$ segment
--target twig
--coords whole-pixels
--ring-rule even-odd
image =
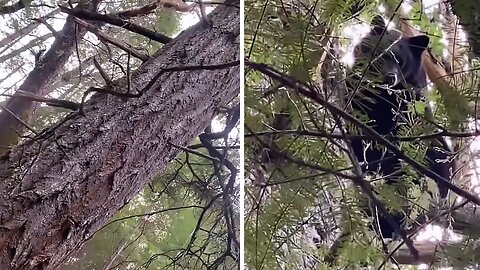
[[[114,45],[126,52],[138,58],[144,62],[148,60],[149,56],[147,55],[130,48],[131,46],[121,41],[107,35],[101,32],[93,25],[83,20],[76,18],[75,17],[75,22],[81,25],[100,39],[102,39],[106,42]]]
[[[268,136],[280,134],[283,135],[291,135],[308,136],[325,138],[332,139],[354,139],[371,140],[371,137],[366,135],[356,135],[346,134],[345,136],[338,134],[333,134],[328,132],[320,131],[298,130],[275,130],[271,131],[256,132],[255,136]],[[385,138],[391,141],[397,141],[408,142],[434,139],[446,136],[448,137],[465,138],[475,137],[480,136],[480,131],[466,132],[449,131],[445,129],[441,130],[441,131],[429,134],[418,135],[414,136],[399,136],[385,135]],[[253,134],[245,134],[246,139],[255,135]]]
[[[18,89],[14,95],[6,94],[0,94],[1,96],[12,97],[16,97],[23,98],[34,101],[38,102],[42,102],[50,106],[59,107],[69,109],[74,111],[79,109],[80,108],[80,104],[75,102],[66,100],[51,98],[47,98],[25,91],[19,90]]]
[[[189,148],[178,145],[175,144],[170,141],[167,141],[168,144],[175,147],[187,152],[191,153],[204,158],[210,160],[214,162],[219,162],[220,160],[214,157],[210,156],[207,155]]]
[[[115,89],[91,87],[85,91],[81,101],[80,113],[84,114],[83,105],[89,93],[93,92],[97,92],[109,94],[120,97],[129,98],[137,98],[139,97],[153,86],[163,74],[171,72],[188,71],[211,70],[221,69],[228,68],[239,65],[241,61],[237,60],[228,63],[213,65],[206,65],[184,66],[180,66],[165,68],[161,70],[158,74],[153,77],[147,85],[136,93],[120,92]]]
[[[157,0],[152,3],[142,6],[142,7],[116,13],[115,15],[122,17],[127,18],[137,17],[147,15],[154,12],[158,7],[162,6],[166,8],[172,8],[180,12],[187,12],[191,11],[195,8],[196,4],[188,4],[180,0]]]
[[[101,64],[97,61],[96,57],[93,57],[94,66],[96,67],[100,74],[103,79],[108,87],[113,87],[113,82],[101,66]]]
[[[36,130],[21,119],[14,113],[10,110],[4,106],[0,104],[0,108],[5,111],[7,112],[18,121],[24,126],[35,134],[37,135],[38,134]]]

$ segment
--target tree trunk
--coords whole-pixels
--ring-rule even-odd
[[[46,20],[60,12],[60,8],[57,8],[45,15],[38,19],[40,19],[40,20],[36,20],[32,22],[24,27],[20,29],[0,40],[0,48],[5,47],[3,46],[11,45],[14,41],[18,40],[27,35],[35,29],[41,24],[41,20],[45,20]]]
[[[480,57],[480,36],[478,30],[480,23],[480,16],[478,16],[480,11],[480,7],[476,1],[460,0],[453,1],[452,0],[447,1],[451,4],[452,10],[459,20],[460,24],[468,35],[468,39],[470,47],[472,52],[476,57]]]
[[[211,15],[213,28],[201,23],[185,31],[157,52],[153,58],[146,62],[133,74],[131,91],[143,90],[147,84],[151,85],[139,98],[126,98],[98,92],[84,106],[85,115],[74,113],[47,138],[28,142],[16,147],[0,161],[0,269],[55,269],[86,241],[154,177],[179,153],[179,146],[185,146],[207,127],[217,106],[226,104],[239,94],[240,83],[239,64],[224,68],[169,72],[157,77],[161,69],[180,66],[215,65],[231,62],[239,59],[240,20],[238,8],[219,6]],[[124,84],[119,91],[126,92],[128,87]],[[156,81],[152,86],[152,78]]]
[[[48,95],[49,84],[57,78],[60,72],[64,69],[64,65],[72,54],[76,39],[81,39],[86,33],[86,29],[75,30],[75,24],[73,16],[68,16],[63,28],[58,34],[54,42],[43,58],[28,75],[25,80],[18,89],[42,96]],[[6,153],[10,147],[14,145],[18,142],[25,127],[18,119],[28,124],[34,113],[34,103],[27,99],[16,97],[12,97],[7,102],[5,106],[0,113],[0,156]],[[101,0],[93,0],[77,7],[95,11]]]

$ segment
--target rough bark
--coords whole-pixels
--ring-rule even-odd
[[[182,33],[172,42],[166,45],[132,74],[132,89],[143,89],[153,78],[157,81],[139,98],[125,98],[97,92],[84,106],[85,115],[76,114],[57,128],[52,136],[40,141],[30,141],[15,148],[0,161],[0,269],[57,269],[73,250],[77,249],[103,225],[154,177],[178,154],[179,148],[173,145],[185,146],[208,126],[216,107],[226,103],[239,94],[240,81],[239,66],[221,69],[171,72],[156,76],[161,69],[177,66],[214,65],[239,60],[239,44],[240,32],[239,9],[232,7],[219,7],[212,14],[213,28],[199,24]],[[128,88],[124,84],[122,92]]]

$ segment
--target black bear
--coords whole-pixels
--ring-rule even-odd
[[[414,113],[408,108],[412,103],[423,98],[422,92],[427,85],[427,77],[422,62],[422,54],[428,46],[429,42],[428,36],[422,35],[411,37],[403,37],[399,31],[386,29],[382,16],[376,16],[372,21],[371,30],[354,49],[355,63],[349,74],[352,75],[348,83],[349,100],[355,113],[360,114],[372,129],[382,135],[397,135],[400,127],[408,127]],[[401,175],[400,170],[401,164],[400,159],[374,142],[354,138],[351,142],[354,154],[363,167],[364,172],[373,172],[383,175],[387,184],[397,183]],[[453,165],[449,158],[451,152],[444,138],[439,138],[427,148],[426,157],[430,169],[446,179],[450,179],[453,168]],[[393,238],[395,231],[385,218],[379,215],[374,228],[380,231],[384,238]],[[439,198],[446,198],[449,189],[438,184]],[[392,217],[400,226],[406,215],[393,212]],[[373,216],[370,208],[366,209],[367,214]]]

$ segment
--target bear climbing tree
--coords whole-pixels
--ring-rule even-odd
[[[416,113],[410,109],[415,102],[423,100],[425,89],[427,85],[427,77],[422,64],[422,53],[427,49],[429,42],[428,36],[422,35],[411,37],[403,37],[400,31],[393,30],[387,30],[384,20],[381,16],[377,16],[372,19],[371,30],[354,49],[355,63],[349,75],[347,106],[350,102],[356,115],[367,119],[369,126],[379,134],[395,138],[399,133],[400,129],[412,126]],[[382,175],[386,184],[395,185],[402,181],[401,158],[383,148],[374,141],[356,138],[351,140],[351,145],[356,158],[363,166],[363,171]],[[450,181],[454,165],[451,159],[451,150],[444,138],[438,138],[428,143],[425,156],[430,170]],[[375,216],[373,228],[385,238],[394,238],[395,231],[382,214],[368,207],[364,208],[369,216]],[[446,199],[449,189],[437,181],[440,199]],[[405,213],[390,213],[399,226],[405,218]],[[414,184],[422,184],[419,180],[422,176],[417,176]],[[425,110],[430,111],[429,106]]]

